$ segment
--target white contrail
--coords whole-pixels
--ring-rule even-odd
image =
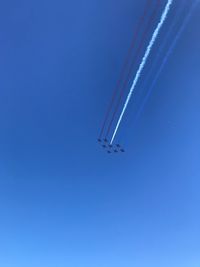
[[[113,141],[117,132],[122,119],[125,112],[128,104],[130,100],[132,94],[137,84],[139,78],[145,65],[152,48],[164,23],[170,10],[170,8],[173,2],[173,0],[168,0],[160,19],[160,20],[155,30],[154,31],[151,39],[140,64],[137,72],[134,79],[125,103],[119,118],[115,129],[110,143],[111,145]]]
[[[196,0],[192,5],[190,10],[189,11],[189,12],[185,18],[179,30],[169,48],[160,66],[148,91],[138,112],[136,116],[136,120],[138,119],[145,105],[147,100],[151,93],[160,75],[175,47],[180,37],[188,23],[193,13],[193,12],[197,5],[198,4],[200,3],[200,0]]]

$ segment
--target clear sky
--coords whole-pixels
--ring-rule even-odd
[[[134,118],[143,96],[139,90],[148,90],[148,86],[142,89],[142,81],[138,85],[135,101],[131,101],[117,137],[126,149],[126,153],[118,155],[107,155],[96,142],[102,120],[125,58],[136,24],[145,4],[145,0],[93,0],[79,1],[53,0],[9,0],[0,2],[0,266],[5,267],[167,267],[200,267],[200,140],[200,30],[200,6],[196,9],[158,81],[137,123]],[[159,46],[175,15],[180,0],[174,6],[146,67],[143,77],[147,74]],[[166,1],[162,0],[159,15]],[[153,25],[159,20],[157,15]],[[188,0],[188,6],[194,1]],[[181,20],[176,26],[180,26]],[[154,6],[156,1],[152,0]]]

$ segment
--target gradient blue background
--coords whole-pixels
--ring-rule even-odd
[[[126,148],[126,153],[122,155],[106,155],[96,143],[100,125],[129,46],[134,28],[145,1],[121,0],[89,0],[85,1],[43,0],[9,0],[0,2],[0,266],[5,267],[154,267],[200,267],[200,132],[200,52],[200,7],[196,10],[158,82],[137,124],[133,122],[135,106],[131,103],[118,136]],[[159,40],[161,41],[165,31],[164,28]],[[172,13],[168,21],[173,18]]]

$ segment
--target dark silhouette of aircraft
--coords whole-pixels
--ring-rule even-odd
[[[115,153],[121,152],[124,153],[125,151],[120,144],[116,144],[114,145],[109,143],[108,139],[106,138],[103,139],[99,138],[97,140],[100,144],[102,147],[103,148],[104,148],[107,153],[110,154],[114,152]]]

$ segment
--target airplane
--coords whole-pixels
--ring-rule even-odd
[[[116,153],[119,151],[115,150],[113,151]]]
[[[119,149],[121,147],[120,144],[116,144],[116,145]]]
[[[105,137],[104,142],[106,142],[107,144],[108,141]]]
[[[110,153],[112,152],[108,150],[107,153],[111,154]]]
[[[111,149],[113,147],[110,143],[109,146]]]
[[[98,139],[98,142],[101,142],[101,139]]]
[[[120,149],[121,152],[125,152],[125,150],[124,149]]]
[[[103,148],[106,148],[106,145],[102,145]]]

